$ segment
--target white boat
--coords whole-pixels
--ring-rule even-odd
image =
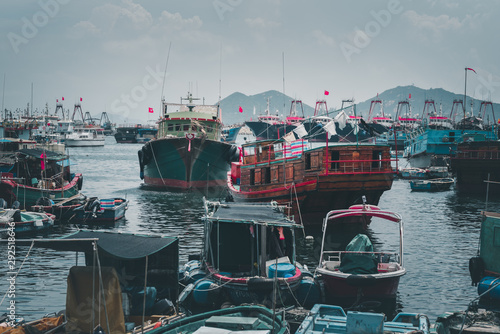
[[[83,127],[81,128],[74,128],[73,132],[66,135],[65,143],[66,147],[77,147],[100,146],[104,146],[105,140],[104,129],[100,128],[90,127]]]

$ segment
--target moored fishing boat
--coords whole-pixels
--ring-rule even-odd
[[[177,311],[173,303],[178,298],[178,279],[179,251],[178,238],[172,237],[81,230],[62,238],[52,239],[28,239],[16,240],[16,247],[23,246],[39,247],[59,251],[85,253],[85,264],[71,267],[68,273],[65,310],[57,315],[62,314],[64,321],[57,323],[61,330],[70,333],[83,332],[92,333],[100,330],[104,333],[129,333],[148,332],[159,326],[167,324],[184,316]],[[29,327],[22,323],[16,323],[17,327]],[[18,297],[21,293],[16,291]]]
[[[376,301],[395,300],[400,278],[407,272],[403,265],[403,227],[402,218],[398,213],[382,210],[378,207],[364,204],[354,206],[347,209],[330,211],[325,217],[323,224],[323,236],[319,262],[316,272],[325,285],[325,299],[331,303],[338,305],[350,306],[366,301]],[[328,248],[325,242],[329,225],[342,224],[365,224],[372,219],[377,219],[384,222],[395,223],[398,229],[399,239],[398,249],[389,251],[375,251],[369,237],[363,233],[357,234],[345,248],[341,250]]]
[[[22,209],[35,205],[37,200],[42,197],[53,199],[69,197],[76,195],[82,187],[83,179],[82,174],[75,174],[71,173],[69,159],[67,155],[41,149],[23,149],[16,152],[16,161],[10,173],[2,173],[0,180],[0,198],[4,199],[10,207],[14,201],[18,201]]]
[[[15,237],[45,231],[51,228],[54,224],[55,216],[49,214],[37,212],[23,211],[16,209],[0,209],[0,235],[5,238],[10,237]]]
[[[296,304],[311,306],[320,301],[320,288],[306,268],[296,262],[296,235],[303,227],[287,217],[284,212],[285,208],[274,203],[267,204],[261,203],[254,204],[246,203],[226,203],[212,202],[204,200],[205,212],[204,219],[204,245],[200,260],[192,260],[185,265],[183,283],[188,284],[180,298],[188,309],[195,310],[218,309],[222,304],[237,305],[248,303],[262,304],[271,308],[275,305],[279,307]]]
[[[451,152],[450,164],[453,175],[456,176],[456,186],[459,191],[467,192],[482,193],[486,192],[487,183],[483,182],[488,179],[491,181],[500,182],[500,176],[498,172],[500,169],[500,141],[493,141],[467,141],[458,143],[455,150]]]
[[[89,224],[111,222],[117,221],[125,216],[125,213],[128,208],[128,200],[122,198],[100,199],[94,198],[77,207],[72,210],[72,216],[70,219],[71,222],[76,222]]]
[[[445,191],[450,189],[450,188],[455,182],[453,178],[436,178],[438,179],[418,180],[410,180],[410,187],[412,191]]]
[[[321,224],[321,218],[330,210],[344,208],[359,202],[364,194],[370,203],[377,204],[383,192],[391,188],[394,176],[391,164],[389,146],[378,144],[336,143],[332,145],[310,149],[306,141],[300,140],[290,143],[290,151],[284,141],[262,141],[242,145],[243,153],[242,162],[233,163],[227,180],[229,191],[235,200],[253,202],[267,202],[275,200],[282,204],[291,202],[297,220],[299,211],[308,223]]]
[[[359,333],[382,333],[386,334],[397,333],[411,333],[430,334],[430,325],[428,317],[419,313],[398,313],[392,321],[385,320],[385,314],[351,311],[346,314],[342,308],[338,306],[320,304],[316,304],[295,333],[298,334],[304,334],[323,333],[328,334]]]
[[[50,199],[46,197],[42,197],[38,199],[35,204],[30,207],[30,210],[37,212],[43,212],[52,214],[56,217],[56,221],[67,221],[74,216],[73,210],[77,208],[86,203],[89,199],[84,195],[79,192],[75,195],[70,197],[64,198]]]
[[[237,147],[227,143],[221,142],[221,123],[219,105],[197,105],[192,102],[196,99],[189,93],[186,104],[175,104],[163,102],[163,113],[159,122],[158,137],[146,143],[139,152],[140,176],[146,186],[160,189],[187,190],[224,187],[227,171],[230,167],[230,162],[238,159]]]
[[[104,129],[100,128],[92,127],[75,127],[72,132],[66,135],[65,142],[66,147],[96,147],[105,145],[105,140]]]
[[[284,334],[289,333],[288,327],[286,322],[283,318],[282,314],[276,314],[271,310],[262,306],[256,305],[247,305],[220,309],[190,316],[158,328],[152,331],[151,334],[205,333],[237,333],[241,334],[248,333],[265,333]]]

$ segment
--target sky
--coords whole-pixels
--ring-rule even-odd
[[[40,112],[47,104],[50,113],[54,113],[57,99],[73,114],[74,104],[81,100],[82,109],[98,119],[104,111],[113,122],[131,122],[157,119],[162,97],[169,102],[178,102],[190,91],[207,103],[213,103],[235,92],[251,95],[270,90],[277,90],[312,106],[317,99],[326,99],[330,107],[340,107],[343,98],[362,102],[396,86],[414,85],[421,88],[440,88],[463,95],[467,71],[467,95],[500,103],[500,45],[497,34],[500,29],[500,1],[446,0],[437,1],[369,0],[350,1],[328,0],[307,1],[289,0],[46,0],[0,0],[0,77],[2,110],[26,109],[33,97],[33,107]]]

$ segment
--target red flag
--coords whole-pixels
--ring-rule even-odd
[[[324,93],[324,95],[329,95],[329,91],[325,90]]]
[[[62,97],[62,101],[64,101],[64,97]]]
[[[149,107],[149,113],[154,113],[154,112],[153,108]]]
[[[475,70],[471,68],[466,68],[466,70],[468,70],[472,71],[477,74]]]
[[[58,99],[56,99],[56,102],[58,102]]]
[[[243,109],[240,105],[239,107],[239,112],[242,113],[243,111]]]
[[[411,93],[409,93],[409,99],[411,99]]]
[[[45,168],[45,160],[46,156],[45,153],[42,153],[40,157],[41,161],[41,170],[44,170]]]
[[[80,102],[82,102],[82,98],[80,98]]]

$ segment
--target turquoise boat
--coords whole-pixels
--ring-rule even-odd
[[[203,313],[184,318],[153,330],[149,333],[154,334],[203,333],[241,333],[262,334],[267,333],[282,334],[289,333],[288,326],[280,313],[275,313],[271,310],[262,306],[254,305],[246,305],[221,309]]]
[[[158,129],[157,138],[151,140],[144,145],[138,153],[140,168],[140,176],[144,181],[144,186],[160,189],[187,191],[197,189],[224,187],[226,183],[227,173],[230,167],[230,162],[239,160],[239,153],[236,146],[221,141],[221,132],[222,126],[220,114],[220,109],[218,105],[194,105],[192,94],[188,94],[187,98],[180,100],[187,100],[188,103],[173,104],[163,102],[163,109],[161,118],[158,122]]]
[[[375,313],[352,311],[345,312],[341,307],[321,304],[316,304],[295,333],[298,334],[310,334],[317,333],[334,334],[349,333],[382,333],[386,334],[397,333],[419,333],[426,334],[430,333],[430,326],[428,317],[426,315],[417,313],[398,313],[392,321],[385,321],[385,315],[381,313]]]
[[[435,178],[437,179],[421,180],[413,180],[409,181],[410,183],[410,187],[412,191],[427,191],[431,192],[436,191],[444,191],[449,190],[454,183],[454,178]]]

